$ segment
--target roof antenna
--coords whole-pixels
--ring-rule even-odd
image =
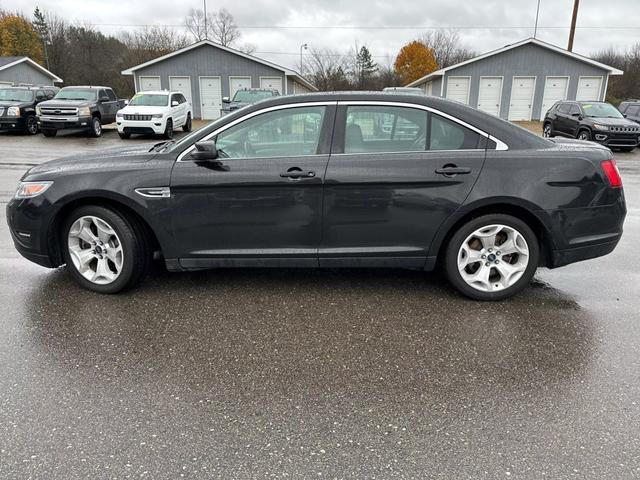
[[[538,0],[537,5],[537,9],[535,22],[534,33],[533,38],[535,39],[537,35],[538,23],[540,7],[540,1],[542,0]]]

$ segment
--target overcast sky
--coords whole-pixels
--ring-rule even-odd
[[[242,32],[242,41],[253,44],[256,48],[256,55],[291,68],[298,63],[300,45],[306,43],[315,48],[330,48],[345,52],[356,42],[367,45],[378,62],[385,63],[388,56],[393,57],[402,45],[421,34],[427,28],[457,27],[464,43],[479,52],[491,50],[533,35],[537,0],[308,0],[297,3],[279,0],[208,0],[209,11],[224,7],[232,13]],[[181,26],[189,8],[202,8],[202,0],[39,0],[35,2],[20,0],[0,0],[0,8],[21,11],[29,15],[36,5],[45,10],[55,12],[67,20],[92,23],[105,33],[116,33],[120,30],[136,28],[128,25],[152,24]],[[587,55],[609,46],[625,48],[640,40],[640,0],[581,0],[574,51]],[[566,48],[573,0],[541,0],[538,38]],[[329,27],[325,28],[303,28],[299,27]]]

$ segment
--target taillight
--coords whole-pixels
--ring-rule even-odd
[[[610,159],[601,162],[601,166],[609,183],[611,187],[616,188],[622,187],[622,181],[620,173],[614,159]]]

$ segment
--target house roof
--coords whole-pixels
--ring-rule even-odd
[[[30,58],[25,56],[7,56],[3,57],[0,57],[0,71],[10,68],[21,63],[25,62],[29,64],[33,67],[51,78],[53,82],[63,82],[63,80],[45,68],[34,61]]]
[[[549,43],[533,38],[526,39],[483,54],[473,58],[430,73],[408,84],[407,87],[412,87],[423,83],[433,78],[444,75],[447,71],[508,51],[524,45],[531,44],[544,48],[577,60],[607,71],[612,75],[622,75],[623,71],[602,63],[596,61],[589,58],[564,49]]]
[[[133,75],[135,71],[160,62],[189,51],[204,45],[208,45],[253,61],[270,67],[283,72],[287,76],[293,77],[298,82],[312,90],[317,91],[316,87],[308,81],[299,73],[276,64],[267,61],[249,54],[240,51],[217,43],[210,40],[202,40],[170,53],[141,64],[122,71],[122,75]]]

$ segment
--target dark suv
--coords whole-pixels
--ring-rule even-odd
[[[59,88],[52,86],[0,86],[0,131],[8,130],[24,132],[31,135],[38,134],[38,126],[36,116],[36,104],[52,98],[58,92]]]
[[[623,115],[630,120],[640,124],[640,100],[629,100],[621,103],[618,108]]]
[[[553,105],[546,115],[543,124],[543,136],[548,137],[561,136],[595,141],[611,148],[618,148],[624,151],[631,151],[640,143],[640,126],[636,123],[626,119],[620,111],[610,104],[605,102],[562,101]]]
[[[280,95],[277,89],[259,88],[245,88],[237,91],[232,99],[225,97],[223,99],[223,104],[222,114],[224,115],[250,104],[252,104],[262,100]]]

